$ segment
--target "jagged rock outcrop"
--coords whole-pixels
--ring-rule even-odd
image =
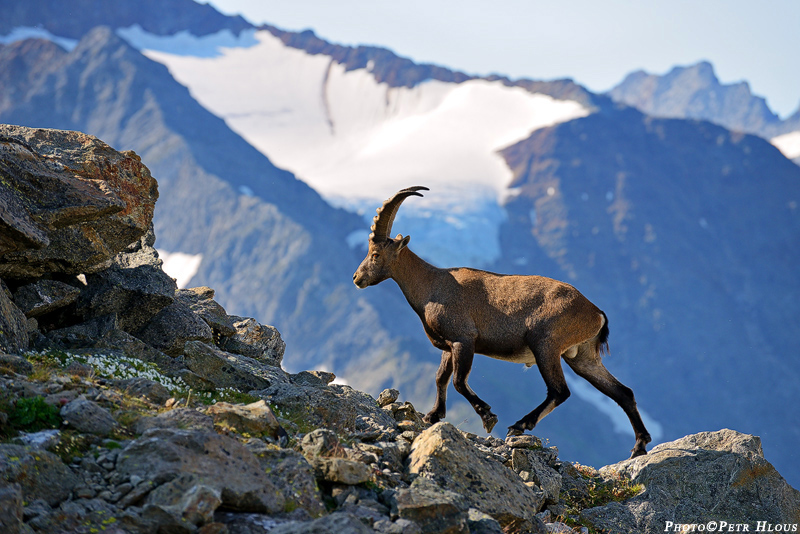
[[[503,525],[518,529],[523,526],[529,529],[531,521],[536,521],[535,514],[541,509],[544,499],[541,493],[531,488],[515,473],[496,460],[488,458],[477,449],[451,424],[442,422],[435,425],[424,432],[414,441],[409,458],[409,473],[432,479],[441,486],[462,495],[471,507],[478,508],[491,515]]]
[[[228,315],[223,307],[213,299],[215,293],[213,289],[206,287],[179,289],[176,294],[177,301],[186,305],[193,313],[201,318],[212,330],[215,336],[229,338],[237,334],[237,329],[234,323],[234,318]],[[257,324],[256,320],[250,319],[249,320]]]
[[[274,384],[289,382],[287,376],[280,368],[264,364],[248,357],[226,352],[212,345],[198,341],[187,341],[184,350],[184,360],[188,368],[218,388],[235,388],[247,391],[268,388]]]
[[[177,285],[161,268],[162,264],[154,248],[155,237],[151,225],[142,238],[131,244],[113,258],[108,268],[85,276],[86,284],[82,288],[76,304],[76,313],[86,320],[113,314],[117,316],[119,329],[129,332],[135,332],[146,327],[153,317],[174,302]]]
[[[93,136],[75,132],[2,125],[0,129],[0,173],[2,177],[0,200],[3,206],[0,251],[0,277],[33,278],[49,273],[79,274],[96,270],[144,234],[150,226],[157,196],[157,183],[134,152],[119,153]]]
[[[775,525],[800,524],[800,493],[789,485],[765,458],[758,437],[726,429],[715,432],[702,432],[654,447],[648,455],[604,467],[600,473],[611,475],[621,475],[644,487],[644,492],[629,500],[583,511],[581,517],[598,528],[624,532],[663,532],[668,522],[674,524],[701,524],[723,520],[731,524],[749,524],[751,531],[757,531],[758,523]]]
[[[17,247],[0,258],[13,258],[0,283],[0,434],[16,442],[0,444],[0,528],[3,532],[151,534],[374,532],[385,534],[543,532],[589,532],[585,525],[620,532],[663,531],[663,521],[675,521],[675,502],[691,521],[725,513],[727,522],[798,522],[799,497],[763,457],[758,438],[729,431],[701,434],[654,448],[651,454],[598,471],[566,462],[532,435],[500,439],[465,433],[446,422],[430,426],[398,390],[385,390],[378,399],[336,382],[334,373],[313,370],[290,374],[281,368],[285,347],[278,331],[251,318],[229,316],[208,287],[179,290],[161,269],[146,205],[150,197],[118,195],[120,210],[80,210],[77,225],[86,230],[82,216],[92,212],[93,235],[118,237],[128,231],[131,239],[87,263],[49,262],[34,254],[41,243],[20,238],[23,227],[0,226],[0,241]],[[30,131],[24,139],[1,140],[14,146],[28,139],[64,139],[70,161],[85,161],[79,150],[112,152],[95,139],[72,132]],[[4,220],[24,219],[27,196],[15,189]],[[136,230],[112,230],[119,223],[108,218],[124,212],[143,214]],[[103,173],[117,177],[137,159],[107,157]],[[86,203],[99,205],[97,183],[90,183]],[[24,168],[6,154],[2,170]],[[48,168],[62,169],[56,156],[47,159]],[[82,199],[81,191],[63,190],[67,198]],[[76,178],[67,182],[81,190],[83,181]],[[20,157],[31,158],[28,144]],[[137,175],[150,177],[143,165]]]
[[[273,327],[260,324],[252,318],[246,318],[230,316],[235,332],[225,339],[221,346],[224,350],[259,360],[263,360],[270,365],[280,366],[282,361],[285,349],[285,344],[281,338],[280,333]]]

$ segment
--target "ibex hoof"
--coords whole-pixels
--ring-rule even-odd
[[[482,416],[483,426],[487,433],[491,433],[492,430],[498,421],[498,417],[492,413],[490,413],[483,417]]]
[[[422,417],[423,422],[428,423],[426,424],[432,425],[440,421],[441,419],[437,414],[429,413]]]
[[[512,426],[508,428],[507,436],[505,437],[519,436],[524,434],[524,431],[513,426]]]
[[[646,455],[647,453],[646,449],[642,445],[641,447],[637,445],[634,449],[631,450],[631,453],[630,460],[639,456]]]

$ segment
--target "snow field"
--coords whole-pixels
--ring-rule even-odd
[[[379,203],[399,189],[413,185],[427,185],[431,190],[421,199],[416,198],[401,210],[407,224],[401,229],[399,216],[395,231],[407,233],[416,228],[416,250],[437,264],[482,266],[492,262],[499,254],[498,229],[504,217],[501,203],[513,175],[496,151],[528,136],[533,130],[587,115],[589,111],[575,101],[561,101],[496,82],[473,80],[458,84],[431,80],[410,88],[378,83],[368,69],[347,70],[329,57],[289,48],[267,31],[243,32],[238,41],[215,36],[197,38],[182,34],[172,37],[151,36],[136,28],[119,32],[153,60],[163,63],[202,105],[225,120],[227,124],[278,166],[291,171],[335,205],[364,213],[367,228]],[[195,39],[198,53],[192,53],[191,39]]]

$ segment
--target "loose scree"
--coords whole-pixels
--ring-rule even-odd
[[[508,436],[519,435],[532,428],[570,395],[561,365],[562,358],[575,372],[617,403],[626,413],[634,430],[636,441],[630,457],[646,454],[646,446],[651,440],[638,411],[632,390],[622,384],[606,369],[601,360],[601,353],[607,350],[609,330],[607,316],[570,284],[540,276],[503,275],[470,268],[437,268],[421,259],[408,248],[410,236],[389,238],[395,216],[402,202],[410,196],[423,196],[418,192],[429,188],[417,186],[401,190],[377,208],[369,239],[367,255],[354,274],[353,281],[358,288],[365,288],[390,278],[395,281],[420,319],[431,343],[443,351],[440,365],[435,378],[437,393],[433,408],[423,419],[430,424],[445,418],[447,384],[451,377],[456,391],[466,398],[480,417],[486,431],[490,433],[498,420],[491,407],[470,388],[467,381],[475,352],[500,360],[538,366],[547,389],[546,400],[508,428]]]

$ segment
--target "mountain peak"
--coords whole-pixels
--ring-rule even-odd
[[[70,2],[55,2],[51,0],[29,0],[23,9],[13,0],[0,0],[0,10],[3,14],[0,24],[0,35],[7,34],[16,27],[41,27],[56,35],[72,39],[80,39],[90,28],[105,25],[115,29],[139,24],[144,30],[157,35],[168,35],[190,29],[196,35],[207,35],[227,29],[236,34],[254,26],[240,16],[225,16],[208,4],[201,4],[192,0],[116,0],[112,3],[99,3],[94,0],[77,0]]]
[[[707,60],[703,60],[694,65],[686,67],[675,67],[672,71],[692,71],[705,78],[712,80],[716,83],[719,83],[715,73],[713,65]]]
[[[769,109],[764,98],[752,94],[749,84],[745,81],[729,84],[722,84],[717,77],[712,64],[707,60],[688,66],[677,66],[664,75],[654,75],[640,70],[629,75],[608,94],[614,100],[636,108],[649,115],[667,118],[683,118],[705,120],[716,123],[729,129],[769,137],[774,136],[781,125],[779,117]]]

